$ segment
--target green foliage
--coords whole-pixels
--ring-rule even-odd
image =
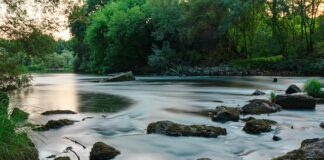
[[[23,87],[29,85],[29,83],[32,78],[29,74],[25,74],[26,70],[18,63],[16,55],[12,55],[2,48],[0,48],[0,91],[3,90],[9,90],[18,88]]]
[[[18,108],[14,108],[10,117],[13,122],[17,123],[27,120],[29,116],[29,114],[25,112]]]
[[[7,111],[9,98],[8,97],[5,93],[1,92],[0,93],[0,125],[2,129],[0,129],[0,151],[1,159],[9,159],[30,160],[36,160],[38,159],[38,155],[37,151],[25,132],[17,132],[16,129],[16,123],[9,118]]]
[[[236,59],[232,64],[246,68],[256,68],[265,69],[269,65],[271,70],[279,69],[296,70],[311,75],[318,74],[322,68],[323,55],[322,50],[324,41],[321,35],[324,26],[320,23],[324,16],[314,16],[319,14],[317,8],[320,0],[304,1],[299,3],[280,0],[266,2],[262,0],[231,1],[225,0],[192,0],[188,1],[170,0],[127,0],[123,1],[95,0],[87,0],[85,6],[75,8],[70,16],[70,24],[72,33],[74,37],[71,41],[73,49],[76,54],[75,69],[81,71],[103,73],[130,70],[138,70],[149,65],[164,70],[171,67],[180,66],[213,66],[228,62],[229,60]],[[312,59],[319,57],[317,61],[301,60],[306,57]],[[297,66],[301,61],[306,67]],[[297,59],[298,63],[290,64]],[[298,8],[308,8],[303,11]]]
[[[142,0],[133,1],[129,0],[127,1],[121,1],[113,2],[109,5],[104,6],[103,8],[91,16],[91,22],[87,29],[86,39],[92,51],[91,60],[91,67],[94,72],[105,73],[115,71],[135,70],[145,65],[146,65],[146,58],[150,52],[151,44],[151,25],[148,19],[148,12]]]
[[[271,91],[270,96],[270,100],[271,102],[275,102],[276,98],[276,93],[273,91]]]
[[[313,80],[308,80],[304,85],[303,90],[309,95],[315,97],[324,98],[324,93],[321,89],[322,85],[321,82],[315,79],[311,79]]]

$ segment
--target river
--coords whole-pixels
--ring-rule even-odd
[[[185,77],[181,78],[175,77],[136,77],[136,81],[127,82],[95,83],[90,80],[94,78],[99,78],[100,76],[76,74],[35,74],[32,86],[15,92],[11,94],[11,107],[19,107],[30,114],[29,123],[44,124],[49,120],[54,120],[66,118],[80,121],[71,126],[67,126],[60,129],[43,132],[37,132],[29,131],[33,141],[39,151],[40,159],[45,159],[49,155],[68,156],[72,159],[77,159],[73,153],[62,153],[66,147],[71,146],[83,160],[87,160],[93,144],[98,141],[102,141],[121,151],[120,155],[114,159],[119,160],[193,160],[203,157],[208,157],[214,160],[234,159],[251,160],[263,160],[272,158],[299,147],[302,140],[309,138],[315,138],[324,137],[324,130],[319,127],[320,122],[324,120],[324,105],[317,105],[316,111],[283,111],[269,115],[253,116],[257,118],[265,118],[277,121],[280,125],[275,127],[273,132],[256,135],[246,134],[242,129],[245,123],[241,121],[237,122],[217,123],[212,121],[207,117],[191,113],[200,110],[211,109],[221,105],[236,107],[246,105],[248,100],[259,98],[269,99],[270,92],[282,93],[291,84],[295,84],[301,87],[308,77],[278,77],[279,83],[272,83],[273,77]],[[168,120],[183,124],[202,124],[223,127],[227,129],[228,135],[215,138],[173,137],[153,134],[146,135],[146,126],[153,121]],[[42,112],[56,109],[77,111],[79,113],[74,115],[61,115],[41,116]],[[266,96],[250,96],[257,88],[267,92]],[[85,149],[64,137],[74,139],[87,147]],[[275,133],[283,139],[280,141],[273,141],[272,137]],[[101,112],[97,112],[102,108],[108,108]],[[83,121],[84,117],[94,117]],[[116,98],[123,103],[118,104]],[[323,82],[324,78],[318,78]]]

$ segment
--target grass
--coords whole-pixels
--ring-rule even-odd
[[[324,98],[324,92],[321,90],[322,86],[321,82],[317,80],[313,79],[312,80],[308,80],[304,85],[303,90],[309,95],[313,97],[320,98]]]
[[[0,92],[0,160],[37,160],[38,158],[38,153],[34,146],[32,142],[24,131],[17,132],[16,123],[16,122],[9,118],[8,112],[9,98],[5,93]],[[23,119],[26,117],[21,117],[18,119]]]
[[[275,102],[276,98],[276,93],[273,91],[271,91],[270,96],[270,100],[271,102]]]

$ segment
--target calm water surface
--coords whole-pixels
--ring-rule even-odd
[[[233,160],[239,159],[246,160],[263,160],[272,158],[299,147],[301,141],[308,138],[324,137],[324,130],[319,127],[319,123],[324,120],[324,105],[317,105],[316,111],[284,111],[270,115],[254,116],[258,118],[267,118],[277,121],[280,125],[274,128],[273,132],[257,135],[249,135],[242,131],[244,122],[234,122],[220,123],[212,122],[208,117],[192,114],[188,112],[212,109],[219,105],[223,105],[236,107],[246,105],[248,100],[256,98],[268,98],[272,90],[282,94],[289,84],[295,84],[301,87],[308,78],[298,77],[294,78],[288,77],[279,77],[279,83],[272,83],[272,77],[188,77],[184,78],[172,77],[137,77],[137,81],[129,82],[99,83],[93,83],[89,81],[99,76],[71,74],[40,74],[35,76],[32,86],[16,92],[11,95],[11,107],[20,107],[30,114],[29,122],[43,124],[50,120],[66,118],[81,121],[74,125],[44,132],[31,132],[32,138],[38,148],[41,160],[51,155],[68,156],[72,159],[77,159],[72,153],[62,153],[66,147],[71,146],[83,160],[87,160],[92,146],[96,141],[102,141],[120,150],[122,154],[114,159],[119,160],[193,160],[203,157],[208,157],[214,160],[222,160],[226,159]],[[171,137],[160,135],[147,135],[145,130],[148,123],[160,120],[169,120],[184,124],[202,124],[223,127],[227,129],[228,135],[215,138]],[[42,116],[41,112],[58,109],[71,110],[80,113],[75,115],[62,115]],[[266,92],[265,96],[254,97],[249,95],[256,89],[260,89]],[[85,145],[86,149],[64,138],[66,137],[74,139]],[[284,140],[276,142],[272,141],[272,137],[276,133]],[[94,117],[91,119],[81,120],[86,117]],[[293,124],[294,129],[290,129]]]

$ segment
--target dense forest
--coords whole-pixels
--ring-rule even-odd
[[[1,17],[0,31],[1,35],[0,43],[1,53],[0,71],[2,76],[1,82],[7,86],[17,86],[30,78],[20,77],[21,73],[52,70],[103,74],[131,70],[138,74],[165,73],[170,70],[180,73],[190,67],[203,67],[225,66],[242,68],[248,70],[253,69],[291,71],[296,71],[304,75],[320,75],[324,69],[324,17],[321,0],[214,0],[160,0],[87,0],[81,3],[58,1],[49,2],[45,0],[37,1],[38,5],[43,7],[43,21],[30,19],[25,1],[3,1],[8,14]],[[58,40],[54,38],[56,29],[63,26],[69,28],[72,35],[71,40]],[[59,23],[54,15],[59,9],[63,16],[68,17],[66,23]]]
[[[71,42],[73,50],[76,54],[75,71],[105,73],[120,71],[133,70],[138,72],[167,70],[171,68],[176,69],[187,66],[215,66],[226,63],[242,64],[250,63],[281,62],[283,68],[288,67],[297,59],[313,59],[297,63],[306,65],[312,62],[311,70],[323,70],[324,34],[324,22],[323,11],[319,7],[322,2],[321,0],[304,1],[294,0],[274,0],[270,1],[260,0],[192,0],[188,1],[168,0],[157,1],[153,0],[127,0],[123,1],[95,0],[87,0],[85,5],[74,8],[69,17],[70,25],[73,36]]]

